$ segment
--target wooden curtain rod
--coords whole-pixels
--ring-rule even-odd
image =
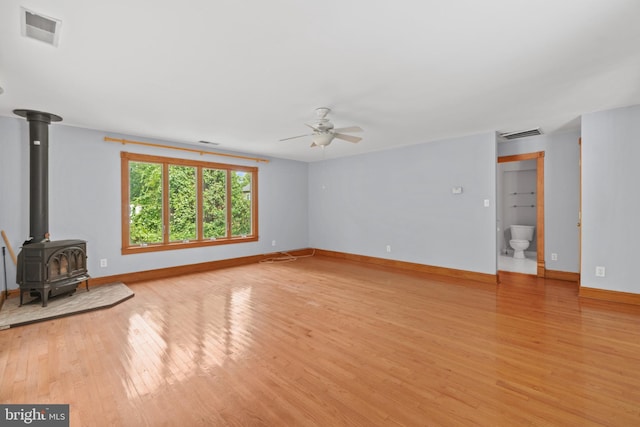
[[[208,151],[204,150],[193,149],[160,144],[145,142],[122,139],[113,138],[104,136],[104,141],[109,142],[117,142],[123,144],[132,144],[153,147],[170,149],[197,153],[201,155],[205,155],[206,154],[210,155],[221,156],[254,161],[268,163],[269,160],[261,158],[252,157],[232,154]]]

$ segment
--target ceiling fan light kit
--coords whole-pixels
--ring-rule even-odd
[[[312,124],[305,123],[305,125],[313,130],[313,133],[286,138],[279,140],[282,141],[310,136],[312,137],[312,142],[311,147],[315,147],[320,146],[324,148],[329,145],[335,138],[344,140],[350,142],[355,143],[359,142],[363,138],[345,134],[344,132],[361,132],[364,130],[358,126],[353,126],[342,128],[335,128],[332,122],[327,117],[327,116],[331,110],[326,107],[321,107],[316,109],[316,114],[318,118],[316,122]]]
[[[328,133],[322,133],[314,134],[312,138],[312,147],[319,146],[325,147],[325,146],[329,145],[334,137],[334,135],[330,133],[326,132]]]

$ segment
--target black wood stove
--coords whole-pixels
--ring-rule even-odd
[[[47,307],[48,297],[75,292],[78,285],[84,281],[88,291],[88,281],[89,277],[87,269],[86,242],[81,240],[70,240],[50,241],[48,227],[48,128],[50,123],[61,121],[61,117],[53,114],[30,110],[14,110],[15,114],[26,118],[29,123],[30,165],[30,237],[23,245],[17,259],[17,282],[20,287],[20,305],[22,305],[24,292],[34,296],[40,296],[43,307]]]

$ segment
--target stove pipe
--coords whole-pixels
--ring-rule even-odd
[[[60,122],[62,118],[51,113],[22,109],[17,109],[13,111],[16,115],[26,118],[29,123],[30,167],[29,171],[30,181],[30,238],[23,244],[38,243],[49,240],[48,193],[48,127],[51,122]]]

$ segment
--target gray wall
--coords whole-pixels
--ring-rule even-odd
[[[582,268],[581,285],[587,287],[635,293],[640,293],[640,282],[635,266],[638,261],[638,242],[640,235],[637,224],[640,210],[640,170],[637,163],[640,158],[640,106],[623,108],[588,114],[582,116],[583,202]],[[605,267],[605,277],[595,277],[595,266]]]
[[[568,132],[550,135],[543,135],[502,142],[498,142],[498,155],[503,156],[545,151],[545,192],[544,196],[545,206],[545,264],[547,269],[568,272],[579,272],[579,231],[577,226],[579,213],[580,187],[579,144],[580,132],[577,130]],[[552,252],[558,254],[558,261],[552,261],[551,257]]]
[[[633,243],[640,236],[633,225],[640,207],[637,187],[640,177],[636,164],[640,149],[640,106],[636,106],[583,115],[582,130],[497,143],[493,132],[310,164],[277,159],[259,166],[260,242],[134,255],[120,256],[120,150],[185,158],[201,156],[164,150],[102,142],[106,133],[54,124],[50,128],[50,228],[53,239],[78,238],[89,240],[89,272],[97,277],[305,247],[311,247],[493,274],[496,270],[496,156],[545,151],[545,250],[547,269],[571,272],[579,272],[579,239],[577,225],[579,205],[579,136],[583,135],[583,185],[582,286],[640,293],[633,266],[636,253]],[[16,252],[28,233],[28,126],[24,119],[0,117],[0,228],[6,231]],[[15,288],[15,270],[7,254],[9,288]],[[595,266],[606,267],[606,278],[595,277]],[[453,186],[463,186],[461,196],[450,193]],[[99,258],[109,259],[108,268],[99,268]],[[483,208],[483,199],[489,199],[491,208]],[[559,254],[557,262],[549,259],[552,252]],[[391,245],[392,252],[386,253],[386,245]],[[149,140],[125,135],[129,139]]]
[[[50,211],[49,226],[52,240],[76,238],[88,240],[88,264],[90,275],[97,277],[281,251],[308,247],[307,224],[307,189],[308,163],[271,158],[269,164],[211,156],[206,156],[164,149],[103,142],[104,136],[163,143],[140,137],[115,134],[66,126],[62,123],[50,125],[49,167],[49,197]],[[179,158],[186,158],[235,164],[255,165],[259,166],[259,226],[260,240],[255,242],[121,256],[120,151],[125,151]],[[16,254],[29,232],[28,197],[28,125],[25,119],[0,117],[0,229],[6,230]],[[15,269],[7,254],[9,288],[15,288]],[[100,268],[98,261],[103,258],[108,259],[108,267]],[[272,240],[276,240],[276,247],[271,247]]]
[[[473,136],[430,142],[418,145],[339,159],[312,163],[309,168],[309,240],[312,247],[323,249],[491,274],[496,274],[496,240],[495,235],[496,213],[496,135],[492,132]],[[463,193],[458,195],[451,194],[454,186],[463,186]],[[482,205],[485,199],[489,199],[490,207]],[[391,252],[387,254],[386,245],[391,245]]]

